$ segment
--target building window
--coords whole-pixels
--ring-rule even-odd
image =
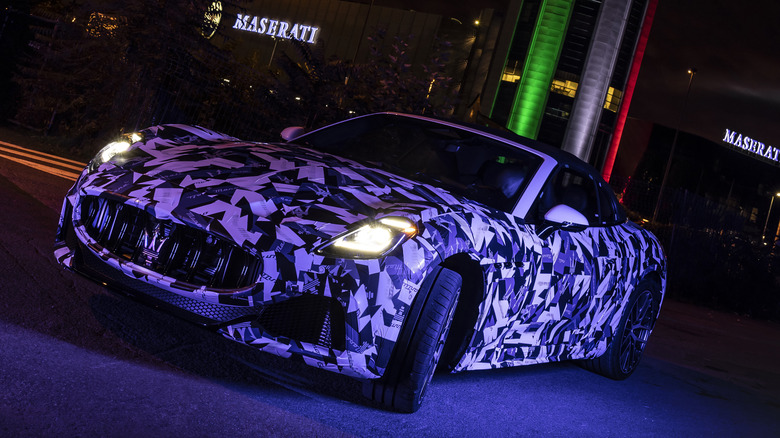
[[[511,68],[509,65],[506,66],[502,76],[502,81],[514,83],[519,81],[522,73],[522,69],[518,70],[518,61],[516,60]]]
[[[555,93],[564,95],[573,98],[575,97],[578,86],[578,83],[573,81],[567,80],[553,79],[551,86],[551,91]]]
[[[511,82],[518,82],[521,76],[512,72],[509,72],[505,71],[502,77],[502,81]]]
[[[616,89],[612,87],[609,87],[604,106],[603,108],[616,113],[619,107],[622,100],[623,95],[623,91]]]

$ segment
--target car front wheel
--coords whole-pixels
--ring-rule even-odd
[[[421,405],[430,381],[440,358],[449,330],[457,303],[462,281],[460,274],[445,268],[438,268],[425,283],[418,296],[405,324],[389,366],[382,379],[365,383],[364,392],[366,396],[394,410],[402,412],[416,412]]]

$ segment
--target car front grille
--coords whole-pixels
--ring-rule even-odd
[[[261,258],[253,255],[231,242],[203,231],[169,221],[158,219],[137,207],[101,197],[87,196],[81,202],[81,219],[89,236],[115,256],[197,288],[203,286],[213,289],[228,290],[248,287],[256,283],[262,267]]]

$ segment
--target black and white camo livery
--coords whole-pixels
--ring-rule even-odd
[[[390,367],[399,366],[393,354],[404,330],[412,330],[406,320],[429,275],[443,266],[459,275],[463,283],[443,359],[452,371],[494,368],[571,359],[594,359],[605,355],[626,320],[623,316],[640,284],[651,284],[652,300],[639,354],[660,308],[665,288],[666,264],[659,242],[652,235],[627,220],[603,181],[589,166],[557,150],[501,134],[408,115],[381,114],[352,119],[281,144],[247,142],[198,127],[174,125],[151,127],[126,151],[93,160],[66,197],[58,229],[55,252],[58,262],[87,276],[160,303],[214,327],[228,337],[280,356],[296,358],[310,365],[364,379],[380,379]],[[405,218],[417,230],[388,253],[375,256],[336,255],[321,248],[358,226],[388,217]],[[544,199],[555,195],[554,184],[578,178],[595,187],[590,207],[572,207],[561,221],[546,215],[549,204],[568,204]],[[396,161],[414,162],[415,169],[454,162],[448,171],[411,172],[409,166],[387,166],[380,150],[397,137],[400,146],[412,145],[412,130],[426,133],[426,153],[414,148]],[[502,173],[484,167],[520,163],[526,174],[497,200],[492,194],[508,184],[487,182]],[[349,141],[363,148],[361,153],[349,155],[333,148]],[[314,320],[316,335],[297,337]],[[397,125],[404,128],[389,135],[386,127]],[[247,279],[232,282],[237,271]],[[211,266],[196,258],[217,260]],[[423,155],[440,153],[433,161]],[[579,208],[594,209],[589,215]]]

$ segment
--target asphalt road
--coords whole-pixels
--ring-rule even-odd
[[[52,258],[52,244],[61,200],[71,181],[0,158],[0,436],[222,436],[635,436],[778,436],[780,429],[780,326],[673,302],[666,303],[642,364],[632,377],[622,382],[611,381],[567,363],[436,376],[422,409],[416,414],[400,414],[384,411],[362,399],[359,382],[263,354],[108,291],[60,268]]]

